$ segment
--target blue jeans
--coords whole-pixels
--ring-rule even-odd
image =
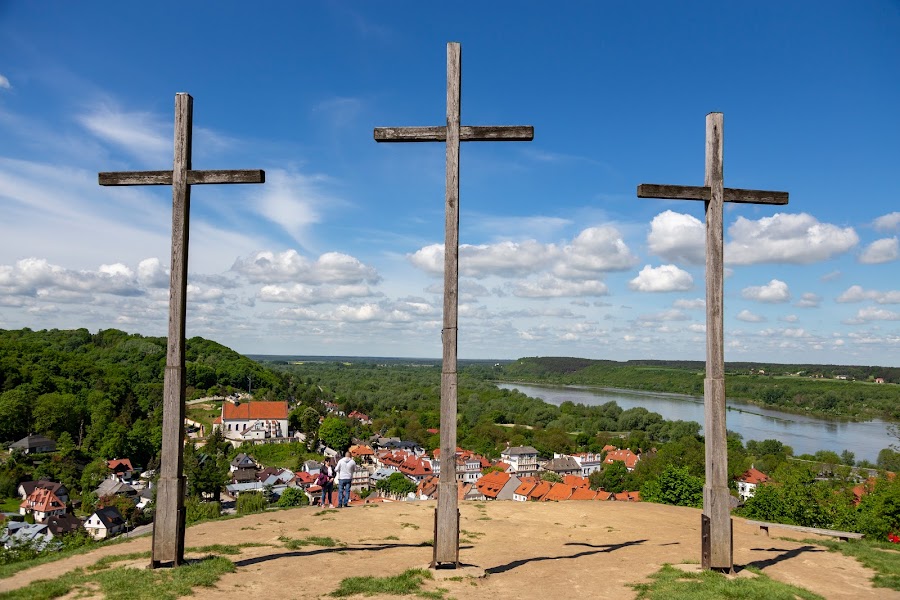
[[[342,479],[338,480],[339,486],[339,490],[338,507],[344,507],[348,505],[350,497],[351,479]]]

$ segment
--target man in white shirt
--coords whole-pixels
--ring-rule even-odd
[[[337,464],[335,468],[336,473],[336,477],[339,487],[338,508],[342,508],[347,506],[349,502],[352,479],[356,468],[356,464],[348,450],[345,455]]]

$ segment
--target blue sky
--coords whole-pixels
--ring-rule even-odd
[[[442,125],[445,118],[446,42],[460,41],[463,55],[462,122],[468,125],[530,124],[536,128],[533,143],[464,143],[461,153],[460,358],[511,358],[540,355],[703,360],[705,344],[702,202],[637,199],[637,183],[703,184],[705,114],[725,113],[725,186],[789,191],[788,206],[726,205],[725,360],[900,365],[900,180],[900,77],[900,3],[875,2],[802,2],[767,5],[649,2],[459,2],[448,5],[415,2],[219,3],[1,3],[0,13],[0,328],[117,328],[155,336],[166,333],[171,197],[170,188],[99,188],[97,171],[171,169],[174,94],[188,91],[194,98],[194,169],[266,169],[267,183],[260,186],[197,186],[192,193],[188,335],[211,338],[246,353],[439,357],[441,324],[444,167],[443,144],[375,144],[371,133],[375,126]]]

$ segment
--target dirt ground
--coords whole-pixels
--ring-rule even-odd
[[[461,569],[436,571],[437,579],[426,584],[426,589],[444,588],[457,600],[479,597],[495,600],[553,597],[634,598],[634,591],[627,584],[644,581],[665,563],[699,563],[700,554],[700,510],[644,503],[600,502],[521,503],[503,502],[461,503]],[[432,538],[434,502],[367,504],[328,512],[306,507],[202,524],[188,528],[186,546],[256,542],[269,546],[245,548],[240,556],[228,556],[237,565],[237,572],[225,575],[214,588],[195,588],[195,599],[322,598],[348,576],[395,575],[411,568],[427,567],[432,555],[432,547],[420,545]],[[753,565],[772,578],[802,587],[830,599],[900,598],[900,593],[870,585],[873,573],[853,559],[815,545],[781,539],[799,534],[772,528],[770,537],[736,517],[734,521],[734,558],[737,569]],[[92,564],[102,556],[150,550],[150,537],[144,537],[39,567],[0,581],[0,591],[17,588],[37,579],[52,578],[77,567]],[[305,546],[294,550],[285,548],[279,537],[301,539],[310,536],[327,536],[347,545],[336,547]],[[147,559],[127,566],[145,568]]]

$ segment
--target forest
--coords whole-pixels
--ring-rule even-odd
[[[28,478],[45,477],[63,482],[88,504],[91,491],[105,475],[105,460],[125,456],[146,469],[157,464],[161,438],[162,388],[166,348],[165,338],[146,337],[117,330],[0,331],[0,441],[7,444],[33,432],[56,439],[59,451],[35,462],[7,453],[0,467],[0,497],[14,496],[15,484]],[[640,490],[644,499],[697,507],[703,497],[704,445],[698,422],[670,421],[641,407],[624,410],[613,402],[592,407],[566,402],[557,407],[513,390],[499,389],[494,382],[514,380],[595,385],[693,393],[702,382],[702,365],[647,361],[623,363],[564,359],[523,359],[515,362],[471,361],[460,364],[458,395],[458,445],[494,459],[508,445],[532,445],[547,459],[555,453],[600,452],[607,443],[642,454],[641,460],[631,473],[615,464],[592,476],[592,485],[609,491]],[[358,359],[256,362],[208,339],[192,338],[187,342],[186,367],[188,399],[252,389],[254,399],[288,400],[292,427],[308,434],[311,443],[320,438],[338,447],[379,434],[417,441],[430,451],[439,445],[440,366],[437,361]],[[795,457],[791,448],[775,440],[745,440],[729,432],[728,473],[734,479],[753,464],[780,483],[740,509],[748,516],[797,524],[878,532],[900,526],[900,483],[879,481],[858,508],[850,491],[859,478],[853,466],[900,470],[900,453],[886,447],[875,465],[856,463],[852,452],[825,452]],[[746,381],[749,389],[779,389],[794,402],[800,390],[811,397],[833,391],[836,407],[853,400],[850,394],[874,390],[860,402],[873,407],[888,401],[896,385],[749,375],[749,365],[729,374],[730,387]],[[218,491],[234,449],[215,440],[203,449],[186,448],[185,468],[194,493]],[[291,444],[278,449],[296,454],[278,457],[279,466],[294,468],[310,449]],[[354,410],[370,415],[371,425],[329,414],[325,403],[336,405],[346,414]],[[216,452],[215,473],[201,470],[204,452]]]

